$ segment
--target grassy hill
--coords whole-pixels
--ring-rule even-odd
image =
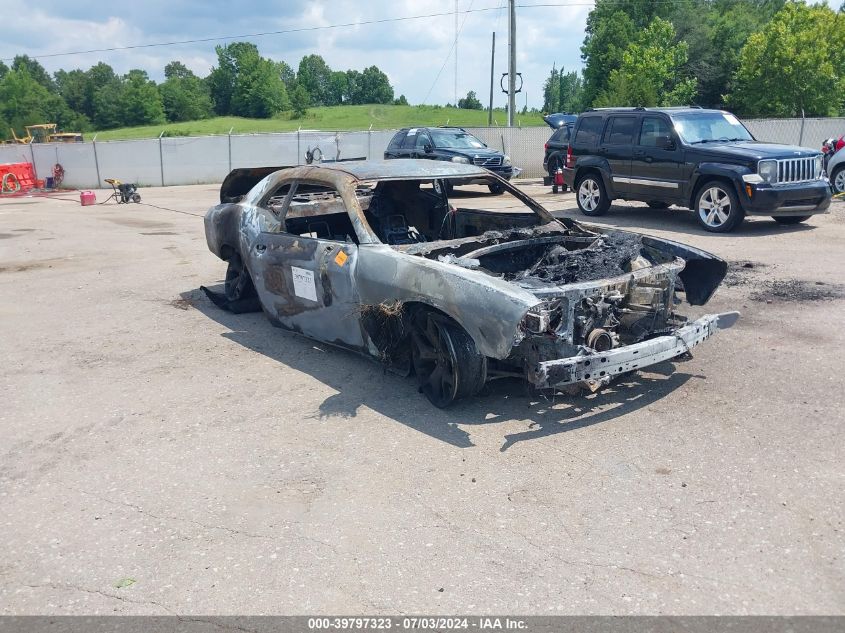
[[[164,131],[166,136],[197,136],[233,133],[260,133],[294,131],[298,129],[346,130],[390,129],[413,125],[424,126],[449,125],[474,127],[487,126],[487,111],[436,106],[354,105],[310,108],[305,117],[298,119],[283,117],[271,119],[251,119],[236,117],[220,117],[204,120],[92,132],[86,133],[86,141],[97,134],[97,140],[106,140],[156,138]],[[521,126],[545,125],[540,114],[517,115],[516,123]],[[503,110],[493,110],[494,125],[506,125],[507,117]]]

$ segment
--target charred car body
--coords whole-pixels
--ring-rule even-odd
[[[216,302],[235,311],[261,307],[276,326],[377,358],[399,373],[416,374],[422,392],[438,407],[477,393],[489,379],[515,375],[544,390],[586,383],[597,387],[624,373],[685,354],[716,331],[733,325],[738,313],[713,314],[689,323],[673,311],[681,293],[695,306],[707,302],[726,273],[725,262],[705,252],[670,241],[619,231],[605,231],[564,219],[555,219],[538,203],[482,167],[435,161],[394,160],[298,167],[268,174],[236,203],[224,186],[220,203],[204,216],[209,250],[228,263],[225,292]],[[488,179],[501,186],[522,208],[517,212],[452,207],[448,198],[449,181]]]

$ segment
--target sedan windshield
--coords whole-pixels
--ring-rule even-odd
[[[467,149],[481,149],[487,147],[484,143],[472,135],[460,130],[444,130],[430,130],[431,135],[435,147],[444,148]]]
[[[751,134],[733,114],[721,112],[707,113],[681,114],[672,115],[675,129],[682,139],[689,144],[716,142],[753,140]]]

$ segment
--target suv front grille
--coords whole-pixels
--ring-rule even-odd
[[[778,184],[788,184],[812,181],[818,179],[820,174],[816,172],[816,161],[815,157],[805,158],[783,159],[777,161],[778,165]]]
[[[502,157],[498,156],[490,157],[488,158],[475,156],[473,159],[473,163],[477,166],[489,167],[492,166],[501,166],[502,162]]]

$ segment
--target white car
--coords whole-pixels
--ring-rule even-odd
[[[827,170],[834,193],[839,194],[845,193],[845,148],[842,148],[831,158],[827,166]]]

